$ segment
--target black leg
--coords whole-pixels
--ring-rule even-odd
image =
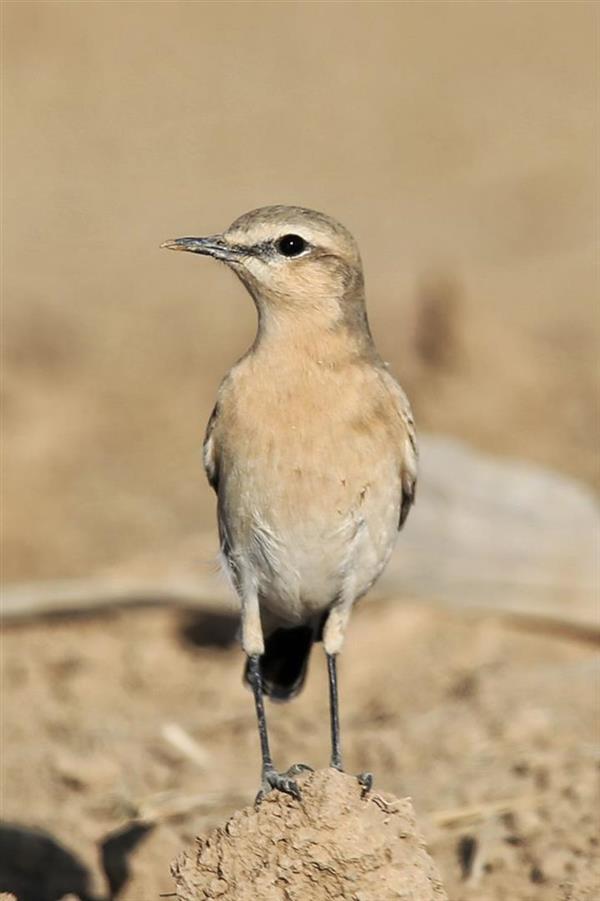
[[[336,655],[331,654],[327,654],[327,659],[329,682],[330,716],[331,734],[331,756],[330,765],[331,767],[343,772],[341,750],[341,742],[339,718],[339,709],[337,679],[337,662]],[[371,789],[373,782],[373,776],[369,773],[360,773],[357,778],[365,793]]]
[[[327,654],[327,659],[329,683],[330,716],[331,738],[331,755],[330,766],[341,771],[342,770],[341,747],[339,716],[338,689],[337,688],[337,660],[336,655],[331,654]]]
[[[262,762],[262,771],[263,777],[266,770],[273,769],[273,765],[270,751],[263,697],[262,681],[260,669],[260,657],[257,655],[249,656],[248,677],[253,690],[257,720],[261,752]]]
[[[260,658],[257,654],[249,657],[248,668],[248,680],[251,684],[254,696],[262,760],[261,773],[261,787],[255,801],[260,802],[269,791],[274,788],[289,794],[300,800],[300,791],[296,782],[290,776],[309,768],[299,765],[287,773],[280,774],[275,771],[270,751],[266,719],[264,707],[262,681],[260,666]]]

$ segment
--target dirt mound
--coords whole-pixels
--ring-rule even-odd
[[[393,796],[370,793],[364,796],[356,779],[329,769],[310,774],[302,782],[301,803],[282,793],[272,792],[259,807],[249,807],[235,813],[224,826],[199,839],[196,855],[184,854],[173,866],[178,901],[201,901],[217,898],[221,901],[254,901],[258,896],[265,901],[315,901],[329,898],[371,901],[412,898],[422,901],[442,901],[447,898],[434,865],[416,828],[412,805],[409,799],[397,800]]]

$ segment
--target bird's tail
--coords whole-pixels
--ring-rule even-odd
[[[263,692],[274,701],[286,701],[291,699],[301,691],[305,680],[311,648],[316,636],[313,625],[303,625],[287,629],[278,628],[266,638],[264,655],[260,658]],[[244,674],[245,683],[250,684],[248,676],[248,662]]]

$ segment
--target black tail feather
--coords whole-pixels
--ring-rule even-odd
[[[313,625],[304,625],[288,629],[278,628],[266,638],[264,654],[260,661],[263,688],[264,694],[273,700],[286,701],[297,695],[303,687],[306,676],[311,647],[315,638],[315,631]],[[244,674],[244,681],[249,684],[247,663]]]

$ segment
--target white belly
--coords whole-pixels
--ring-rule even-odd
[[[254,506],[247,520],[247,527],[237,541],[235,549],[236,564],[250,574],[257,587],[261,605],[283,622],[299,623],[330,607],[343,596],[361,597],[379,577],[389,558],[397,536],[400,498],[400,488],[393,479],[383,479],[380,485],[370,483],[362,496],[345,510],[334,507],[330,509],[309,498],[293,520],[276,505],[259,509]]]

